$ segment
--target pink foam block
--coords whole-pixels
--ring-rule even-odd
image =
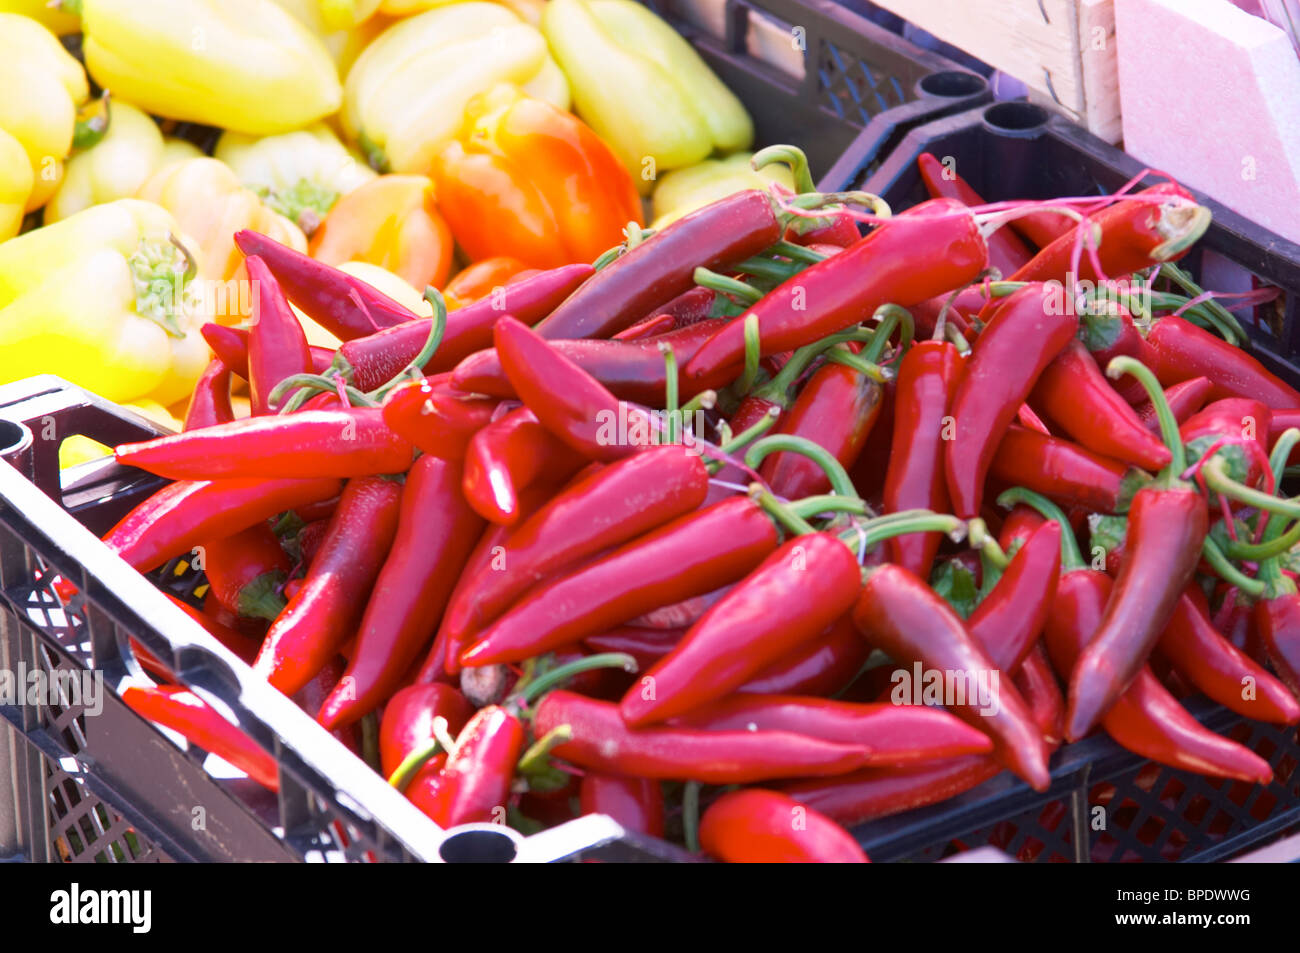
[[[1118,65],[1125,150],[1142,161],[1212,196],[1239,213],[1292,240],[1300,242],[1300,62],[1282,30],[1224,0],[1115,0]]]

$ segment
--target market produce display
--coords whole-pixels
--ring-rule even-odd
[[[1300,394],[1250,355],[1236,317],[1177,265],[1207,230],[1211,213],[1173,180],[1100,195],[990,203],[928,153],[918,163],[930,200],[899,209],[866,192],[819,193],[798,144],[760,144],[741,104],[677,32],[634,0],[428,3],[206,2],[64,1],[59,20],[0,12],[0,67],[38,76],[32,102],[0,105],[0,382],[53,372],[111,400],[169,411],[180,433],[111,448],[117,462],[171,480],[103,535],[104,544],[141,574],[198,553],[203,608],[176,603],[441,827],[498,822],[527,835],[592,812],[724,862],[866,862],[854,825],[951,799],[1007,770],[1039,793],[1051,787],[1054,752],[1097,731],[1157,764],[1251,784],[1269,784],[1273,769],[1252,749],[1203,727],[1183,704],[1195,692],[1255,721],[1300,724],[1300,503],[1287,492],[1300,431]],[[132,709],[278,791],[276,759],[141,649],[148,675],[121,694]],[[82,65],[51,32],[81,33]]]

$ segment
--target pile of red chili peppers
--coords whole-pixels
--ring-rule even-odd
[[[958,795],[1007,768],[1040,792],[1051,787],[1051,752],[1098,729],[1138,755],[1176,768],[1264,784],[1273,774],[1259,754],[1205,729],[1182,704],[1194,692],[1262,722],[1300,722],[1300,500],[1280,493],[1300,432],[1300,395],[1242,349],[1237,319],[1174,264],[1206,229],[1209,214],[1174,182],[1108,197],[989,205],[927,155],[920,168],[932,200],[895,214],[872,196],[738,192],[654,232],[636,230],[594,263],[538,272],[448,313],[432,288],[433,319],[419,317],[358,280],[249,231],[235,236],[257,289],[248,326],[207,328],[215,358],[195,392],[183,434],[117,447],[117,460],[175,480],[110,530],[104,541],[141,573],[200,552],[209,595],[192,616],[385,776],[438,825],[505,822],[527,833],[593,811],[725,861],[866,861],[845,827]],[[158,687],[132,689],[130,704],[276,788],[275,761],[151,660]],[[336,353],[309,347],[290,302],[344,341]],[[248,381],[253,417],[233,419],[231,376]]]

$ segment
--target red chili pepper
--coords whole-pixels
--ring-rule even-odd
[[[230,402],[230,369],[218,358],[213,358],[197,382],[187,410],[183,431],[189,431],[232,421],[236,418]]]
[[[493,327],[502,316],[508,314],[525,323],[533,324],[552,312],[592,275],[591,265],[572,264],[544,272],[505,286],[501,291],[449,313],[443,337],[433,357],[422,369],[428,374],[450,370],[468,355],[491,346]],[[343,344],[338,351],[353,369],[353,385],[364,391],[374,390],[400,373],[420,354],[432,330],[432,319],[418,319]]]
[[[1052,305],[1053,289],[1046,284],[1032,284],[1013,293],[1003,302],[975,344],[964,374],[955,391],[950,412],[954,419],[953,439],[946,442],[945,464],[948,487],[954,513],[965,520],[978,515],[986,476],[999,446],[1018,410],[1044,370],[1067,345],[1077,330],[1077,317]]]
[[[202,326],[201,332],[205,340],[216,356],[236,375],[247,380],[250,373],[248,367],[249,339],[249,331],[241,328],[230,327],[209,322]],[[309,345],[312,364],[311,369],[312,373],[323,374],[330,368],[336,353],[333,349]]]
[[[1120,462],[1091,452],[1067,440],[1043,435],[1034,431],[1012,425],[1006,430],[989,467],[989,476],[1007,485],[1021,485],[1040,493],[1065,506],[1079,506],[1094,512],[1114,513],[1118,506],[1129,468]]]
[[[469,823],[504,822],[515,766],[521,755],[526,738],[525,727],[518,717],[502,706],[490,705],[479,709],[457,736],[455,745],[449,753],[425,812],[440,827],[447,828]]]
[[[168,485],[138,505],[103,537],[103,541],[129,564],[140,572],[147,572],[209,539],[239,531],[294,507],[337,496],[341,484],[337,479],[252,479],[180,481]]]
[[[1127,309],[1117,302],[1099,299],[1079,314],[1080,340],[1103,369],[1114,356],[1131,356],[1150,368],[1155,362],[1154,352]],[[1131,405],[1141,404],[1146,398],[1145,391],[1135,381],[1125,378],[1110,385]]]
[[[344,410],[316,410],[239,420],[195,431],[116,447],[118,462],[174,479],[240,479],[250,477],[283,477],[303,475],[342,477],[404,472],[411,464],[412,446],[388,429],[379,408],[352,408]]]
[[[719,292],[702,286],[695,285],[661,306],[650,309],[643,321],[664,314],[673,316],[675,328],[683,328],[708,319],[723,317],[737,313],[739,309],[729,310],[731,301]]]
[[[940,341],[921,341],[908,350],[899,365],[894,406],[894,424],[883,495],[883,511],[888,514],[918,507],[941,513],[949,510],[949,499],[944,467],[945,419],[963,369],[962,358],[954,345]],[[892,561],[905,567],[921,578],[927,578],[942,538],[942,533],[917,533],[893,537],[886,543]]]
[[[818,696],[831,696],[849,686],[860,672],[869,655],[869,650],[853,625],[850,615],[846,614],[830,626],[824,634],[768,666],[737,689],[737,693],[756,694],[794,694]]]
[[[959,673],[966,685],[983,685],[997,702],[981,706],[979,698],[955,699],[948,707],[962,720],[985,731],[994,740],[997,759],[1038,790],[1045,790],[1050,782],[1045,747],[1023,700],[1010,682],[998,679],[997,666],[979,646],[953,610],[922,581],[902,567],[886,564],[865,571],[861,594],[853,613],[854,623],[870,644],[883,650],[900,665],[912,663],[938,673]]]
[[[312,372],[312,361],[305,333],[274,277],[260,258],[252,256],[245,259],[245,265],[255,294],[248,350],[249,384],[252,414],[258,416],[272,413],[274,409],[269,403],[269,395],[280,382],[291,376]]]
[[[396,533],[403,487],[382,477],[360,477],[349,480],[330,525],[328,535],[308,574],[303,587],[271,627],[253,668],[273,686],[289,696],[303,687],[338,650],[347,637],[353,633],[365,607],[366,599],[391,547]]]
[[[1256,631],[1262,647],[1277,674],[1296,696],[1300,699],[1300,597],[1293,591],[1282,593],[1272,598],[1260,599],[1255,605],[1253,616]]]
[[[1061,213],[1044,210],[1045,211],[1022,214],[1008,223],[1010,227],[1041,251],[1063,235],[1071,233],[1076,226],[1075,219]]]
[[[624,457],[650,444],[654,437],[649,416],[644,411],[621,402],[589,374],[525,325],[506,315],[494,327],[494,342],[503,367],[515,391],[544,427],[575,451],[592,460],[611,461]],[[621,439],[620,429],[627,431],[628,439]],[[620,427],[620,419],[628,422]]]
[[[425,379],[402,384],[392,390],[383,402],[383,420],[391,431],[423,452],[448,460],[462,461],[469,442],[475,434],[489,423],[499,403],[497,399],[477,397]]]
[[[1300,705],[1285,686],[1221,635],[1208,616],[1200,588],[1193,582],[1179,599],[1170,621],[1161,634],[1158,644],[1159,652],[1196,688],[1213,700],[1238,713],[1259,721],[1293,724],[1300,720]]]
[[[651,779],[693,781],[709,784],[742,784],[778,778],[838,775],[865,764],[871,753],[864,747],[824,741],[786,732],[706,731],[678,728],[629,729],[622,721],[617,704],[592,699],[558,689],[545,696],[535,710],[534,731],[540,736],[565,724],[571,728],[571,739],[555,747],[554,755],[585,769]]]
[[[293,302],[307,315],[343,342],[407,322],[417,320],[418,316],[365,282],[281,244],[256,231],[242,230],[234,233],[234,241],[245,255],[260,257]]]
[[[358,630],[356,651],[338,687],[324,703],[318,720],[328,729],[350,724],[380,705],[401,683],[406,672],[433,638],[460,570],[483,531],[484,522],[462,498],[460,466],[431,456],[422,456],[411,469],[402,492],[396,536],[376,580]]]
[[[202,568],[214,594],[224,607],[237,616],[258,617],[273,621],[285,606],[277,590],[289,573],[291,567],[278,539],[267,523],[260,522],[232,536],[213,539],[202,544]]]
[[[393,695],[385,706],[380,726],[379,741],[381,767],[384,777],[390,777],[408,756],[434,737],[433,720],[442,716],[448,723],[448,732],[454,737],[464,726],[473,714],[473,708],[456,688],[443,684],[415,684],[402,689]],[[426,763],[420,774],[436,774],[446,757],[444,751]],[[409,797],[412,789],[409,785],[406,790]]]
[[[206,612],[197,609],[168,593],[163,592],[166,597],[224,646],[248,664],[252,664],[260,647],[260,643],[234,627],[225,624]],[[139,646],[136,650],[138,654],[145,647]]]
[[[681,517],[532,591],[480,634],[478,640],[461,654],[461,663],[466,667],[522,660],[626,622],[654,608],[713,591],[746,575],[777,547],[777,534],[770,518],[749,498],[735,498]]]
[[[617,627],[602,633],[584,638],[583,643],[587,647],[599,652],[618,652],[628,654],[635,660],[639,670],[650,668],[661,658],[669,653],[685,634],[689,626],[670,628],[649,628],[627,625]]]
[[[589,374],[618,398],[655,406],[663,406],[666,390],[666,363],[660,345],[670,346],[680,365],[689,361],[708,338],[718,331],[729,319],[720,318],[705,320],[668,333],[636,340],[562,340],[551,342],[554,349]],[[461,362],[453,372],[453,384],[462,390],[510,399],[517,396],[495,349],[490,348],[471,355]],[[712,381],[686,383],[679,396],[689,399],[702,390],[727,384],[731,381],[724,376]]]
[[[1030,396],[1031,402],[1072,439],[1084,447],[1097,453],[1150,470],[1159,470],[1170,462],[1170,451],[1143,424],[1137,413],[1110,384],[1085,346],[1077,340],[1072,340],[1043,371]]]
[[[276,760],[236,726],[232,724],[198,696],[183,686],[160,686],[148,688],[130,685],[122,693],[122,700],[139,716],[176,731],[204,750],[215,754],[246,773],[249,777],[271,791],[279,791],[279,772]]]
[[[327,532],[329,520],[329,516],[306,523],[298,532],[296,538],[300,564],[303,569],[308,568],[319,552]]]
[[[969,207],[983,206],[987,203],[966,181],[928,152],[918,155],[917,163],[923,183],[932,199],[945,198],[954,199]],[[1002,276],[1009,276],[1030,261],[1033,256],[1029,248],[1009,229],[1000,228],[988,236],[989,264],[997,269]]]
[[[574,566],[577,562],[634,539],[696,509],[704,502],[710,476],[700,457],[679,446],[661,446],[581,475],[503,539],[490,567],[457,592],[444,620],[452,640],[462,644],[472,633],[496,619],[532,586]]]
[[[966,620],[966,628],[997,668],[1008,675],[1017,671],[1038,640],[1051,608],[1060,571],[1061,549],[1061,528],[1054,522],[1045,522],[1032,532],[1012,559],[993,588]]]
[[[580,810],[583,815],[602,814],[611,817],[625,829],[661,838],[664,831],[664,801],[660,783],[653,780],[589,772],[582,778],[579,797]]]
[[[658,310],[693,287],[695,269],[700,266],[714,270],[746,260],[779,240],[783,230],[767,193],[748,189],[721,199],[678,219],[623,254],[601,270],[536,327],[539,334],[548,339],[606,338]]]
[[[844,251],[806,269],[777,287],[745,313],[757,317],[762,357],[804,346],[862,321],[886,302],[908,307],[973,280],[987,266],[987,247],[973,216],[960,203],[949,200],[934,200],[917,206],[884,223]],[[719,372],[740,370],[745,355],[744,320],[729,324],[705,344],[685,369],[685,378],[712,381]]]
[[[583,456],[575,452],[538,422],[536,415],[526,407],[520,407],[487,425],[471,438],[466,448],[463,481],[464,496],[473,509],[487,520],[504,525],[513,525],[521,517],[520,493],[535,481],[558,482],[571,476],[588,462]]]
[[[1211,392],[1213,386],[1207,377],[1200,376],[1170,386],[1164,389],[1165,398],[1177,422],[1181,424],[1203,407]],[[1159,422],[1154,406],[1151,402],[1146,401],[1136,408],[1144,426],[1154,433],[1159,433]],[[1276,437],[1277,433],[1270,433],[1270,441]]]
[[[852,551],[834,535],[820,533],[794,537],[774,552],[717,603],[688,632],[681,642],[628,690],[619,706],[626,724],[637,727],[662,721],[719,699],[800,646],[814,639],[855,604],[861,571]]]
[[[1300,406],[1300,393],[1267,370],[1261,363],[1245,351],[1183,319],[1171,316],[1159,319],[1147,335],[1147,341],[1153,350],[1154,358],[1151,368],[1163,386],[1168,386],[1199,376],[1208,377],[1212,383],[1210,400],[1232,397],[1257,399],[1271,408],[1291,408]]]
[[[781,793],[759,790],[742,790],[725,794],[710,805],[701,818],[699,832],[701,849],[709,855],[727,863],[869,863],[867,856],[848,832],[829,818]]]
[[[662,313],[645,318],[628,328],[611,336],[610,340],[632,342],[672,332],[677,326],[677,320],[672,314]]]
[[[1049,745],[1054,748],[1060,745],[1064,739],[1065,700],[1043,645],[1040,641],[1035,645],[1013,677],[1013,682],[1027,702],[1035,722]]]
[[[673,719],[670,725],[709,731],[784,731],[834,742],[862,745],[871,749],[870,765],[904,766],[923,761],[990,752],[993,746],[987,735],[940,708],[885,703],[863,704],[791,695],[740,694],[731,696]]]

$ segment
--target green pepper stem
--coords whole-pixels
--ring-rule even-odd
[[[753,257],[733,266],[735,271],[761,278],[783,282],[801,271],[801,267],[767,258]]]
[[[410,752],[388,779],[388,783],[399,791],[403,791],[427,761],[443,750],[442,742],[435,738],[431,738],[422,745]]]
[[[411,372],[420,371],[432,360],[444,336],[447,322],[447,309],[441,293],[433,286],[426,286],[423,297],[432,305],[433,314],[430,332],[417,355],[396,375],[369,395],[380,400],[391,390],[408,379]]]
[[[1287,474],[1287,464],[1294,449],[1300,441],[1300,429],[1294,428],[1289,428],[1280,435],[1275,443],[1269,458],[1269,463],[1273,476],[1273,484],[1275,488],[1279,488]],[[1268,540],[1275,537],[1281,532],[1280,527],[1273,525],[1274,521],[1270,514],[1266,523],[1263,539]]]
[[[697,267],[693,274],[693,279],[696,285],[712,290],[720,294],[727,294],[732,295],[750,304],[755,303],[762,298],[762,293],[746,283],[703,267]]]
[[[1300,542],[1300,521],[1296,521],[1286,532],[1268,537],[1267,529],[1265,541],[1258,544],[1245,543],[1235,540],[1228,540],[1225,549],[1226,555],[1232,559],[1258,562],[1281,555]],[[1270,529],[1272,524],[1272,519],[1270,514]]]
[[[699,805],[700,795],[700,783],[695,781],[689,781],[684,784],[682,808],[684,842],[689,851],[696,853],[700,852],[699,835],[700,811]]]
[[[517,763],[516,774],[533,774],[547,767],[549,755],[554,748],[572,739],[572,727],[565,723],[554,728],[532,744]]]
[[[529,680],[522,686],[516,686],[515,697],[521,705],[530,705],[543,694],[575,675],[585,671],[600,668],[620,668],[632,673],[637,672],[637,665],[635,660],[630,654],[613,652],[595,654],[567,663]]]
[[[795,146],[786,144],[777,144],[762,149],[752,155],[750,163],[752,169],[756,172],[771,164],[780,163],[787,165],[792,172],[795,191],[799,193],[814,192],[816,188],[806,155],[802,150]]]
[[[823,513],[844,512],[867,516],[871,515],[866,503],[858,497],[848,497],[826,494],[828,495],[816,495],[786,504],[790,511],[803,518],[809,519]]]
[[[1245,575],[1232,564],[1208,535],[1204,540],[1202,549],[1204,557],[1211,567],[1221,578],[1250,595],[1257,598],[1265,594],[1266,587],[1264,583]]]
[[[859,355],[837,346],[828,350],[825,355],[828,362],[840,364],[852,368],[865,377],[877,383],[886,383],[892,375],[877,364],[869,362]]]
[[[1016,503],[1030,506],[1046,518],[1057,522],[1061,530],[1061,544],[1062,572],[1088,568],[1084,561],[1072,527],[1064,513],[1057,504],[1034,491],[1021,487],[1014,487],[1003,492],[997,499],[997,504],[1005,508],[1012,508]]]
[[[1266,512],[1279,514],[1292,519],[1300,518],[1300,503],[1287,499],[1282,499],[1240,483],[1232,479],[1227,475],[1224,462],[1216,456],[1201,468],[1201,473],[1208,488],[1236,502],[1251,506]]]
[[[1162,439],[1171,452],[1171,462],[1165,471],[1166,479],[1177,479],[1187,468],[1186,453],[1179,431],[1177,421],[1155,376],[1145,365],[1133,358],[1126,356],[1118,356],[1111,359],[1106,369],[1107,376],[1116,380],[1127,374],[1133,376],[1145,390],[1156,412],[1160,427]]]
[[[678,412],[679,394],[678,366],[675,354],[670,344],[660,342],[658,346],[664,359],[666,368],[665,387],[666,392],[665,403],[665,409],[667,417],[667,428],[666,435],[667,443],[674,444],[679,442],[678,426],[680,421]]]
[[[816,528],[786,504],[781,503],[773,494],[758,483],[752,483],[749,488],[750,498],[756,503],[783,528],[793,535],[809,535],[817,532]]]
[[[852,548],[857,544],[869,550],[884,540],[898,536],[926,532],[941,532],[957,542],[966,535],[967,523],[953,516],[918,509],[903,519],[901,513],[868,521],[856,528],[842,531],[838,538]]]
[[[983,519],[978,517],[968,521],[968,543],[971,548],[977,551],[996,569],[1000,572],[1004,571],[1009,564],[1009,560],[996,538],[989,533],[987,525]]]
[[[801,261],[810,264],[816,264],[826,259],[828,256],[813,249],[784,240],[779,240],[769,247],[766,251],[794,261]]]
[[[779,415],[779,410],[773,406],[762,418],[738,435],[733,436],[719,447],[722,452],[729,455],[736,453],[774,426]]]
[[[879,322],[874,331],[874,335],[869,345],[862,353],[863,360],[873,363],[878,363],[896,327],[901,328],[899,340],[899,351],[904,350],[911,345],[915,334],[915,323],[912,315],[908,310],[892,303],[888,303],[878,308],[872,317]]]
[[[792,434],[777,434],[763,438],[751,446],[745,454],[745,464],[756,471],[764,459],[773,452],[785,451],[798,453],[809,458],[825,471],[834,492],[841,496],[852,497],[857,495],[856,489],[843,466],[829,451],[812,441]]]
[[[744,369],[741,377],[737,385],[737,391],[742,394],[748,393],[752,389],[758,374],[761,355],[761,342],[757,314],[749,313],[743,320],[743,330],[745,350],[744,357]]]

